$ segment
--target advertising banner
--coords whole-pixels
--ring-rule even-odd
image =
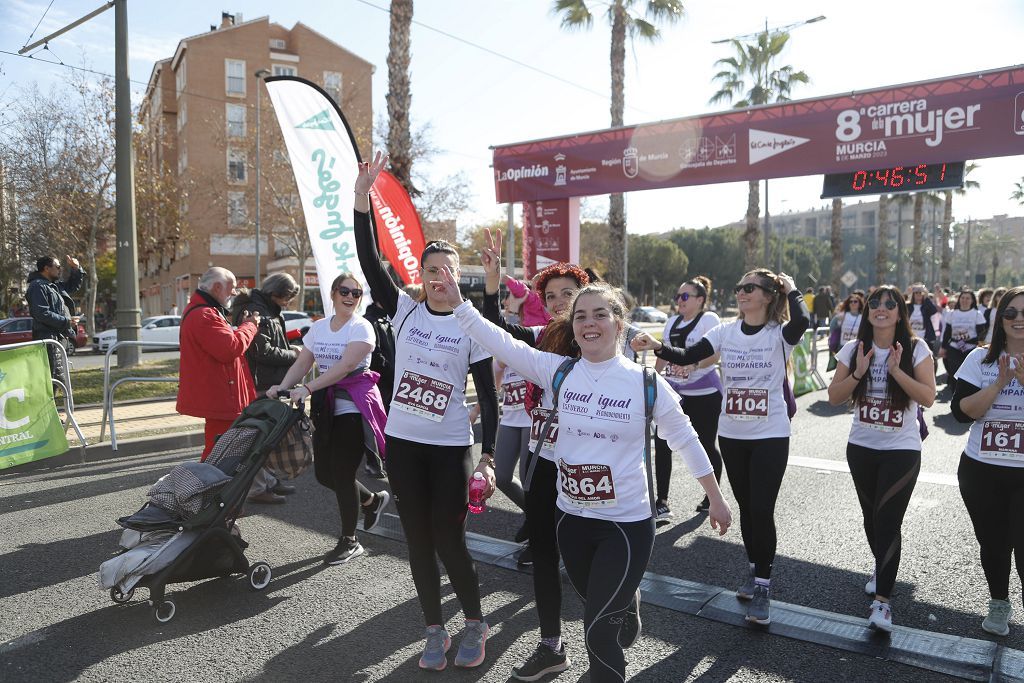
[[[693,185],[841,172],[1024,154],[1024,66],[815,99],[803,100],[494,147],[493,155],[496,195],[498,203],[540,200]]]
[[[331,98],[316,84],[297,77],[281,76],[264,79],[287,148],[300,197],[321,291],[325,317],[334,313],[329,289],[336,276],[346,271],[354,274],[368,295],[369,288],[357,259],[352,222],[354,203],[353,188],[360,158],[351,130],[341,111]],[[360,313],[364,310],[370,296],[363,295],[360,304]]]
[[[579,198],[529,202],[523,204],[523,261],[527,279],[553,263],[562,262],[579,263]]]
[[[43,344],[0,350],[0,470],[64,453],[69,449],[63,426],[57,413],[54,401],[47,353]]]
[[[814,391],[825,388],[813,370],[811,341],[814,334],[814,329],[806,331],[799,345],[794,348],[791,359],[793,374],[792,388],[795,395],[799,396]]]
[[[421,222],[410,197],[399,181],[389,171],[382,171],[371,190],[370,197],[376,220],[378,241],[382,253],[398,274],[406,285],[420,283],[420,264],[419,260],[425,245]]]

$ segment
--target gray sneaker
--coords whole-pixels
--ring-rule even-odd
[[[641,600],[641,591],[637,589],[635,596],[623,613],[623,621],[620,627],[617,639],[618,645],[624,649],[632,647],[636,642],[641,634],[642,626],[639,612]]]
[[[761,625],[767,625],[771,623],[770,612],[770,607],[769,588],[761,585],[756,585],[752,599],[747,612],[746,620]]]
[[[471,668],[481,665],[485,657],[485,645],[489,632],[489,628],[485,621],[467,621],[464,630],[455,662],[456,667]]]
[[[426,629],[426,641],[423,653],[419,661],[419,668],[440,671],[444,670],[447,665],[446,654],[451,645],[451,638],[445,629],[440,626],[431,626]]]
[[[749,575],[746,581],[736,592],[737,599],[749,600],[754,597],[755,589],[755,573],[752,567],[749,572]]]
[[[982,627],[986,632],[1000,636],[1005,636],[1009,634],[1009,620],[1012,613],[1012,608],[1010,603],[1006,600],[991,599],[989,602],[989,609],[987,617],[983,620]]]

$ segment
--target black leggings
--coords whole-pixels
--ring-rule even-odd
[[[864,526],[868,542],[875,560],[876,584],[876,595],[888,598],[892,595],[901,556],[901,526],[920,472],[921,452],[917,450],[877,450],[850,443],[847,448],[847,459],[858,496],[864,519]]]
[[[962,454],[958,471],[959,487],[980,545],[980,557],[992,599],[1008,600],[1011,556],[1015,555],[1018,576],[1024,585],[1024,468],[1008,467],[981,462]]]
[[[731,487],[739,505],[741,533],[749,562],[755,563],[755,577],[766,579],[770,578],[777,542],[774,512],[777,499],[788,461],[789,437],[769,438],[755,440],[739,439],[719,436],[719,445]]]
[[[712,464],[717,482],[721,482],[722,459],[716,446],[716,439],[721,408],[722,394],[717,392],[706,395],[681,397],[681,405],[684,412],[689,418]],[[667,501],[668,497],[673,464],[671,450],[666,441],[656,435],[655,440],[655,463],[657,490],[658,501]]]
[[[440,577],[435,555],[440,557],[467,619],[482,619],[478,578],[475,565],[466,546],[465,532],[468,498],[468,481],[472,473],[471,446],[444,446],[424,444],[386,436],[388,472],[409,550],[411,571],[427,626],[445,624],[441,614]]]
[[[355,537],[360,504],[366,501],[374,495],[360,482],[356,479],[356,473],[363,456],[363,419],[359,413],[335,415],[330,424],[328,467],[336,496],[342,523],[342,536]]]
[[[582,517],[560,511],[557,534],[571,584],[584,602],[584,618],[585,640],[590,666],[590,680],[594,683],[609,681],[620,683],[625,680],[625,659],[618,638],[625,610],[631,603],[649,562],[654,544],[655,526],[652,518],[636,522],[615,522]]]
[[[966,353],[948,346],[945,350],[945,356],[942,361],[947,372],[947,382],[951,387],[955,386],[955,375],[964,361],[969,351]]]
[[[525,494],[525,509],[530,549],[533,556],[533,584],[540,628],[541,638],[555,638],[561,635],[561,618],[562,585],[559,566],[560,558],[556,529],[558,517],[562,512],[556,507],[557,493],[557,469],[554,463],[543,458],[538,458],[529,489]],[[528,458],[533,459],[533,455],[529,453]]]

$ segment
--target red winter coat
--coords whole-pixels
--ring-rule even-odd
[[[180,333],[180,381],[177,402],[177,411],[184,415],[221,420],[234,420],[256,396],[253,380],[244,354],[259,329],[253,322],[242,323],[235,331],[225,319],[217,302],[205,292],[198,291],[193,294],[184,312]]]

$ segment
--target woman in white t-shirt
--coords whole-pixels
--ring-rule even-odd
[[[762,625],[770,624],[770,580],[777,539],[774,515],[775,506],[788,461],[790,429],[789,397],[785,394],[787,360],[810,324],[809,311],[791,277],[764,269],[756,269],[745,274],[734,289],[740,314],[739,320],[719,325],[708,332],[700,342],[683,352],[643,334],[634,340],[634,351],[654,350],[658,357],[680,365],[692,365],[720,353],[725,394],[718,425],[720,449],[729,480],[740,509],[740,523],[749,565],[748,579],[737,591],[737,598],[750,600],[746,620]]]
[[[837,312],[830,324],[830,352],[836,354],[843,345],[856,338],[864,310],[864,298],[859,292],[853,292],[837,307]]]
[[[695,428],[715,471],[716,480],[721,481],[722,461],[716,443],[722,398],[722,384],[716,368],[718,353],[693,366],[680,366],[658,358],[654,368],[662,374],[679,396],[684,411]],[[722,322],[715,313],[705,310],[712,281],[706,277],[698,276],[679,285],[675,299],[679,314],[667,319],[662,338],[671,346],[684,350],[697,344],[706,333]],[[666,521],[673,515],[668,504],[669,491],[672,468],[672,453],[665,439],[655,436],[655,460],[657,487],[657,521]],[[697,512],[707,512],[708,500],[706,496],[697,506]]]
[[[280,383],[267,389],[267,397],[274,398],[282,391],[295,386],[309,371],[315,361],[319,374],[315,379],[291,390],[291,399],[303,401],[322,388],[334,395],[334,406],[320,406],[324,414],[317,422],[314,439],[318,478],[335,491],[341,518],[341,535],[336,546],[323,557],[324,563],[331,565],[343,564],[365,552],[355,534],[360,505],[364,514],[364,530],[372,529],[390,498],[389,492],[372,493],[356,479],[356,473],[363,456],[364,446],[364,409],[375,398],[380,407],[379,416],[383,416],[383,407],[376,386],[376,376],[368,373],[371,353],[375,345],[375,334],[369,322],[357,312],[363,292],[358,280],[350,273],[342,273],[332,282],[331,297],[335,312],[333,316],[314,321],[303,340],[303,349]],[[359,381],[363,385],[362,409],[351,394],[344,398],[337,395],[334,385],[350,377],[349,382]]]
[[[957,371],[968,354],[978,346],[979,338],[984,334],[985,322],[983,314],[978,308],[977,299],[974,292],[970,290],[963,290],[958,295],[955,307],[945,313],[945,322],[939,354],[947,371],[947,382],[951,387]]]
[[[625,613],[639,608],[639,585],[652,553],[654,538],[651,482],[648,476],[646,406],[644,368],[622,356],[622,339],[626,328],[625,307],[619,293],[604,283],[584,286],[573,299],[569,318],[557,318],[549,324],[570,332],[581,358],[565,375],[558,392],[559,427],[554,456],[558,469],[558,540],[569,579],[584,602],[584,627],[592,681],[625,681],[624,645],[632,645],[640,631],[624,634]],[[444,287],[461,329],[500,360],[546,391],[553,391],[555,374],[570,357],[537,350],[484,319],[469,302],[463,302],[454,275],[447,270],[437,284]],[[731,522],[731,512],[719,489],[710,463],[672,388],[659,376],[652,373],[656,388],[652,419],[672,448],[683,460],[709,496],[711,525],[724,534]]]
[[[925,341],[912,335],[906,303],[897,288],[887,285],[875,289],[867,300],[867,318],[858,331],[858,336],[844,345],[837,355],[837,369],[828,390],[830,403],[836,406],[852,400],[854,413],[847,449],[847,459],[861,506],[868,543],[874,557],[874,573],[864,589],[874,597],[869,617],[869,626],[888,632],[892,629],[891,595],[894,587],[901,554],[901,525],[920,471],[922,442],[918,422],[918,406],[930,407],[935,400],[935,380],[930,350]]]
[[[994,331],[991,347],[972,350],[958,370],[951,409],[957,421],[971,424],[967,445],[961,457],[958,472],[960,490],[980,545],[980,556],[990,595],[988,614],[982,624],[983,630],[1002,637],[1009,633],[1009,620],[1012,610],[1009,600],[1009,583],[1011,557],[1015,555],[1018,575],[1024,585],[1024,286],[1008,289],[997,306],[993,320]]]

